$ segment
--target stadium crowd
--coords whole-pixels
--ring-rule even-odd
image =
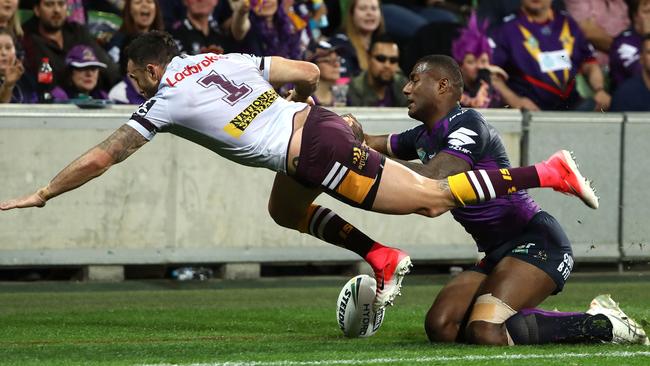
[[[372,0],[0,0],[0,103],[67,103],[93,99],[108,100],[113,103],[141,104],[144,100],[126,75],[125,47],[140,33],[152,30],[165,30],[172,34],[181,52],[186,54],[243,52],[261,56],[274,55],[313,62],[321,69],[321,85],[314,96],[317,103],[326,106],[406,106],[402,89],[408,80],[406,74],[420,57],[430,54],[445,54],[453,57],[461,67],[465,88],[460,102],[464,107],[487,108],[518,108],[534,110],[650,111],[650,0],[412,0],[406,1]]]

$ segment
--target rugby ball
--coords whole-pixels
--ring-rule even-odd
[[[375,279],[367,275],[358,275],[347,282],[342,288],[338,298],[336,312],[338,324],[344,335],[351,338],[364,337],[369,337],[376,333],[383,322],[385,310],[383,308],[376,313],[373,310],[373,303],[376,291],[376,283]]]

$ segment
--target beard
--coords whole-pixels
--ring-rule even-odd
[[[42,21],[42,26],[44,30],[48,33],[55,33],[61,30],[65,21],[65,19],[64,19],[60,21]]]
[[[375,85],[384,86],[388,86],[392,84],[395,78],[391,75],[390,77],[385,77],[380,74],[376,76],[373,76],[373,80],[375,84]]]

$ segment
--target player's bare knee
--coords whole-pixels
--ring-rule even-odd
[[[430,342],[441,342],[450,343],[455,341],[457,337],[459,324],[448,317],[432,308],[430,309],[425,318],[425,331]]]

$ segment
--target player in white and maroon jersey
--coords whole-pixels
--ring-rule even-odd
[[[595,208],[597,200],[587,181],[566,160],[511,170],[507,182],[498,170],[462,173],[440,181],[426,178],[372,150],[356,137],[350,125],[338,115],[323,108],[308,105],[319,80],[319,71],[315,64],[276,57],[259,57],[236,54],[219,55],[209,54],[181,57],[174,42],[167,33],[154,31],[139,36],[128,46],[128,73],[140,91],[148,100],[139,107],[128,122],[106,139],[66,167],[46,186],[29,195],[0,203],[1,210],[45,205],[48,199],[78,187],[125,159],[160,132],[170,132],[202,145],[239,164],[269,168],[277,173],[268,206],[272,217],[279,225],[307,233],[333,244],[352,250],[367,260],[374,270],[378,282],[375,309],[391,304],[400,291],[401,282],[411,265],[410,257],[401,250],[380,245],[330,210],[312,203],[319,194],[325,192],[356,207],[391,214],[418,214],[435,217],[454,207],[488,200],[507,194],[514,184],[520,189],[546,187],[575,195]],[[279,97],[273,89],[289,82],[295,86],[287,100]]]

